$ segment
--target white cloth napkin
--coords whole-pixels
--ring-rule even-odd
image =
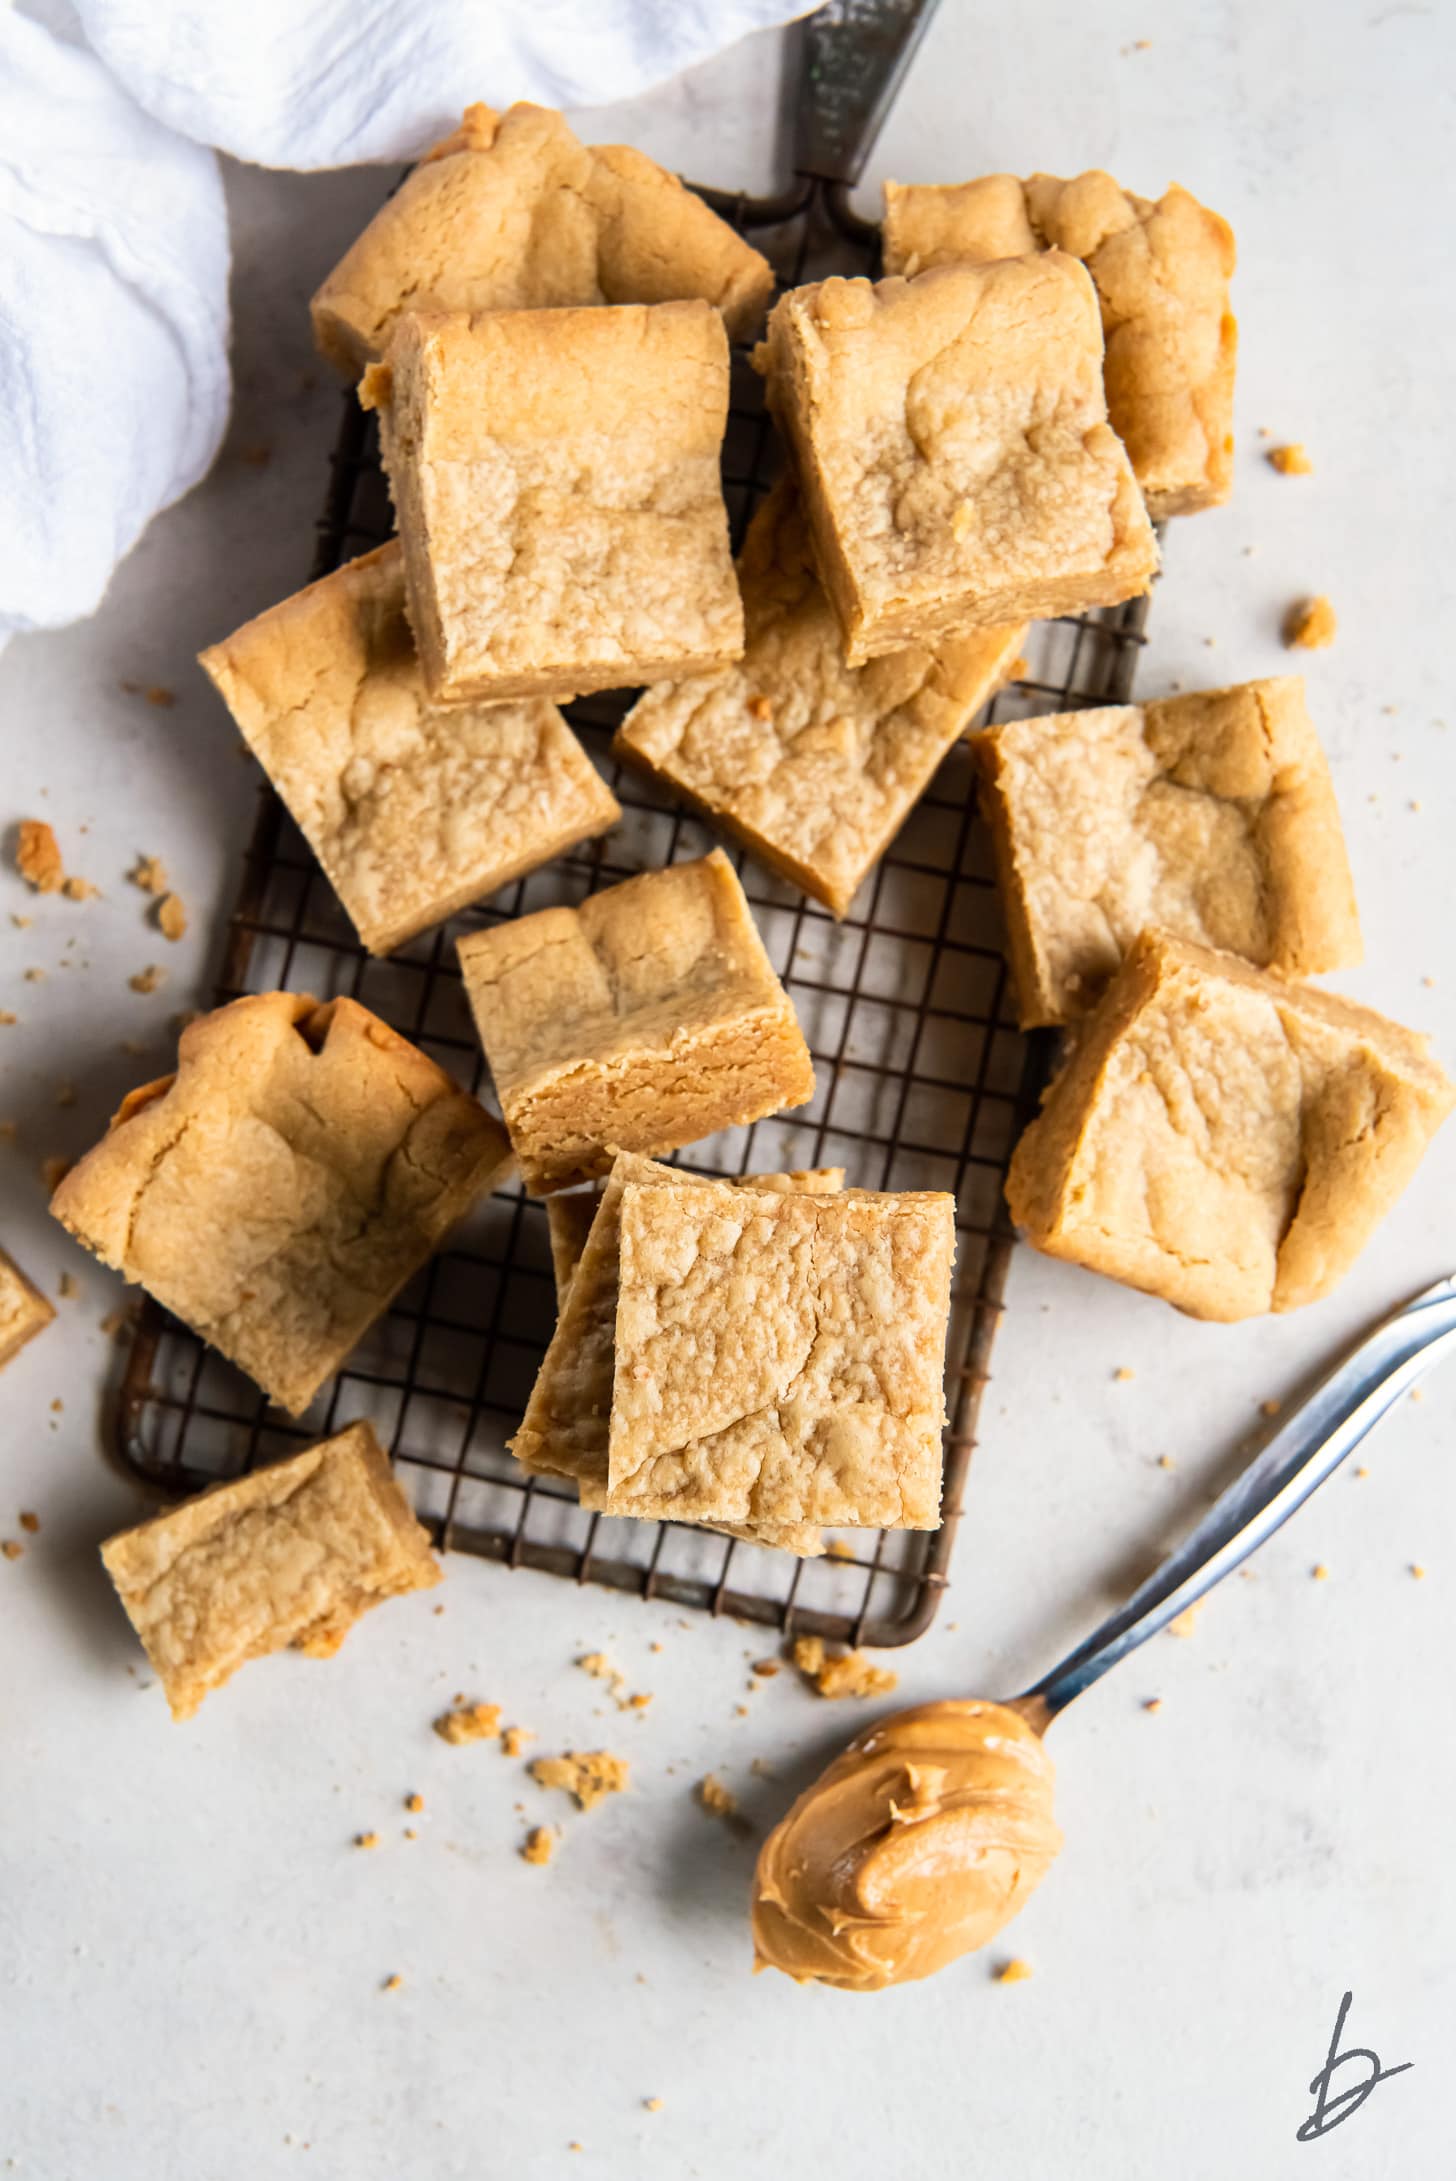
[[[74,0],[91,44],[146,110],[185,136],[265,166],[312,168],[409,158],[454,126],[464,105],[475,99],[499,106],[520,98],[555,107],[602,105],[629,98],[756,31],[810,13],[820,0]]]
[[[229,407],[226,213],[216,158],[150,119],[92,55],[62,43],[39,25],[0,7],[0,537],[0,646],[16,631],[58,626],[95,611],[114,567],[155,513],[181,496],[206,473],[219,447]]]

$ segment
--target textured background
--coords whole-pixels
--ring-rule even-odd
[[[38,1162],[90,1142],[126,1086],[166,1066],[172,1012],[203,999],[253,804],[253,779],[192,654],[304,578],[339,398],[308,349],[305,298],[379,200],[380,175],[229,173],[236,236],[237,420],[214,478],[149,533],[90,626],[13,645],[0,664],[6,820],[46,813],[101,902],[36,901],[0,875],[0,908],[35,918],[0,947],[0,1114],[20,1130],[0,1151],[4,1237],[49,1289],[70,1269],[83,1292],[2,1380],[0,1535],[34,1507],[45,1527],[0,1577],[0,2169],[53,2180],[602,2174],[1044,2176],[1438,2177],[1451,2169],[1441,2081],[1456,1986],[1456,1900],[1449,1881],[1450,1742],[1439,1722],[1456,1584],[1451,1380],[1385,1428],[1362,1482],[1343,1474],[1178,1643],[1162,1637],[1055,1730],[1067,1854],[1013,1936],[1035,1979],[1001,1988],[978,1958],[933,1985],[864,2002],[748,1976],[743,1901],[753,1852],[692,1806],[692,1782],[717,1767],[765,1824],[865,1712],[819,1705],[786,1675],[746,1695],[752,1635],[458,1560],[443,1592],[373,1617],[327,1670],[288,1659],[253,1668],[185,1730],[171,1728],[99,1573],[94,1546],[138,1505],[97,1454],[98,1398],[111,1352],[98,1324],[120,1291],[48,1225]],[[1369,961],[1344,987],[1425,1028],[1456,1062],[1449,836],[1456,767],[1441,624],[1454,548],[1447,425],[1456,308],[1436,255],[1452,224],[1454,18],[1430,8],[1031,4],[1009,17],[946,0],[872,163],[870,182],[1103,165],[1148,194],[1176,176],[1231,217],[1241,244],[1240,454],[1233,505],[1173,529],[1142,691],[1281,672],[1278,619],[1291,597],[1327,590],[1342,620],[1338,646],[1308,660],[1311,705],[1333,762],[1360,893]],[[1027,1255],[1018,1260],[950,1597],[937,1633],[901,1659],[902,1696],[1009,1691],[1085,1629],[1223,1478],[1263,1398],[1286,1391],[1354,1328],[1452,1264],[1455,1130],[1336,1298],[1291,1320],[1216,1329]],[[781,39],[765,36],[635,106],[580,116],[584,135],[629,140],[706,181],[770,182]],[[427,1723],[457,1689],[499,1701],[550,1748],[611,1746],[635,1758],[635,1791],[584,1818],[556,1809],[492,1748],[447,1750]],[[1356,1993],[1348,2039],[1416,2065],[1317,2148],[1293,2140],[1344,1989]],[[139,850],[163,856],[194,920],[181,946],[160,940],[122,876]],[[602,1646],[656,1699],[645,1721],[619,1717],[571,1659]],[[1261,461],[1257,427],[1308,444],[1317,474],[1281,480]],[[563,1819],[560,1860],[543,1873],[515,1857],[525,1823]],[[176,690],[170,710],[122,692],[124,679]],[[415,1844],[400,1837],[409,1790],[427,1798]],[[151,961],[169,973],[150,999],[125,981]]]

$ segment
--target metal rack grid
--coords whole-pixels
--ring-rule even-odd
[[[944,1521],[937,1533],[842,1533],[824,1560],[802,1561],[680,1523],[647,1524],[585,1514],[556,1480],[528,1478],[505,1452],[555,1321],[544,1207],[515,1188],[495,1194],[414,1280],[298,1424],[273,1411],[253,1386],[150,1300],[143,1307],[114,1415],[113,1448],[124,1467],[158,1494],[171,1498],[276,1457],[364,1415],[371,1418],[438,1545],[777,1628],[877,1646],[909,1643],[930,1625],[946,1583],[1013,1239],[1001,1193],[1011,1146],[1047,1074],[1047,1041],[1017,1031],[1002,951],[988,839],[976,813],[969,753],[959,744],[841,923],[737,852],[735,862],[813,1051],[819,1086],[812,1106],[694,1146],[691,1166],[718,1175],[837,1163],[859,1187],[949,1189],[957,1197],[958,1257],[948,1362]],[[293,822],[267,788],[231,922],[216,1000],[278,987],[354,995],[479,1092],[484,1069],[454,963],[461,931],[585,894],[647,868],[705,853],[714,838],[705,825],[610,760],[608,738],[631,698],[617,693],[567,707],[624,806],[621,826],[382,960],[365,955]],[[782,283],[877,270],[878,230],[855,217],[840,185],[803,181],[775,201],[701,193],[769,256]],[[1148,602],[1034,630],[1029,674],[995,701],[993,718],[1128,699]],[[383,541],[393,528],[372,425],[347,396],[312,577]],[[772,433],[747,356],[736,354],[723,472],[736,541],[776,467]]]

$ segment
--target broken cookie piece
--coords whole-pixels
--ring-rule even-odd
[[[608,1795],[624,1791],[629,1784],[630,1762],[606,1751],[588,1752],[568,1752],[558,1757],[533,1760],[527,1768],[532,1776],[542,1787],[560,1789],[572,1795],[583,1812],[589,1810]]]
[[[370,1425],[360,1422],[286,1460],[217,1485],[163,1515],[112,1538],[101,1548],[104,1565],[161,1681],[174,1719],[186,1719],[245,1662],[292,1646],[316,1657],[332,1656],[361,1615],[385,1599],[440,1582],[427,1534],[409,1508]]]
[[[1014,1153],[1006,1189],[1012,1215],[1036,1247],[1161,1297],[1195,1316],[1226,1321],[1299,1307],[1332,1291],[1403,1190],[1456,1096],[1422,1038],[1362,1006],[1252,968],[1231,956],[1148,931],[1136,941]]]
[[[31,1282],[7,1253],[0,1248],[0,1368],[10,1362],[24,1346],[54,1320],[56,1312],[48,1298]]]
[[[129,1093],[102,1141],[64,1177],[51,1209],[72,1234],[236,1364],[284,1408],[297,1415],[472,1204],[505,1177],[509,1149],[499,1125],[429,1058],[348,997],[321,1005],[306,995],[279,992],[243,998],[193,1022],[180,1038],[177,1073]]]

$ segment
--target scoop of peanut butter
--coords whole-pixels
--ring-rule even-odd
[[[1038,1735],[1016,1712],[990,1702],[967,1700],[931,1703],[893,1716],[860,1735],[797,1802],[764,1844],[757,1867],[752,1916],[757,1965],[854,1991],[870,1991],[932,1975],[958,1957],[987,1943],[1020,1909],[1059,1853],[1062,1837],[1052,1817],[1054,1768]]]

